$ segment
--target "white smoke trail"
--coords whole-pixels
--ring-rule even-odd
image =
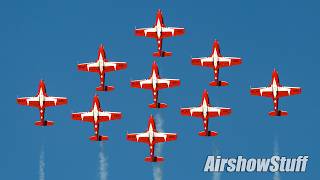
[[[279,146],[277,138],[275,138],[274,141],[274,147],[273,151],[275,152],[273,152],[275,156],[278,156],[279,154]],[[280,173],[279,172],[275,172],[273,176],[273,180],[280,180]]]
[[[211,179],[216,180],[220,180],[221,178],[221,172],[213,172],[213,178]],[[214,143],[214,145],[215,147],[213,151],[213,156],[218,156],[219,155],[219,151],[216,146]]]
[[[213,180],[220,180],[221,178],[221,172],[213,172]]]
[[[162,180],[162,168],[160,164],[156,164],[158,165],[154,165],[153,168],[153,174],[154,180]]]
[[[104,146],[103,142],[100,142],[100,146],[99,159],[99,174],[100,180],[107,180],[108,173],[107,169],[108,167],[107,160],[106,156],[104,152]]]
[[[40,153],[39,168],[39,180],[45,180],[45,155],[44,148],[42,145]]]
[[[156,122],[156,127],[159,132],[163,132],[164,131],[163,128],[163,123],[164,123],[163,119],[160,114],[161,113],[157,113],[155,116],[155,122],[156,120],[155,124]],[[154,150],[156,150],[156,154],[161,155],[163,146],[163,143],[159,143],[161,144],[158,144],[156,149]]]
[[[158,131],[163,131],[163,127],[164,121],[160,113],[157,113],[155,116],[156,126]]]
[[[162,180],[163,174],[161,164],[157,164],[153,166],[153,174],[154,180]],[[163,132],[163,123],[164,123],[163,119],[159,113],[155,115],[156,127],[159,132]],[[156,153],[159,157],[161,155],[163,147],[163,144],[161,143],[157,145],[157,148],[155,148]]]

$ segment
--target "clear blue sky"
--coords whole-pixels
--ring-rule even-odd
[[[179,133],[178,141],[164,144],[162,154],[166,159],[162,166],[163,170],[163,179],[212,179],[212,174],[202,172],[206,157],[217,149],[224,158],[242,155],[249,157],[267,157],[273,155],[274,139],[278,138],[280,155],[294,156],[309,155],[310,159],[306,173],[296,174],[281,174],[282,179],[298,180],[305,179],[319,179],[320,146],[318,141],[319,117],[319,51],[320,33],[319,18],[319,2],[315,1],[196,1],[137,1],[37,0],[25,1],[12,0],[0,2],[0,59],[3,65],[0,72],[2,84],[1,88],[0,165],[0,179],[38,179],[39,169],[39,159],[41,147],[45,149],[46,179],[52,180],[61,179],[98,180],[98,162],[99,144],[88,140],[93,131],[91,124],[70,120],[70,113],[89,110],[96,87],[99,81],[97,74],[77,71],[75,64],[95,59],[98,45],[104,43],[108,59],[128,62],[128,70],[107,74],[107,84],[115,85],[115,91],[108,93],[98,92],[103,109],[123,112],[123,120],[101,124],[101,133],[111,138],[105,145],[105,152],[108,158],[108,179],[152,179],[152,165],[143,161],[148,152],[147,145],[125,141],[126,132],[139,132],[146,129],[149,114],[160,114],[164,121],[163,127],[165,131]],[[153,25],[157,8],[162,8],[167,26],[178,26],[186,28],[186,35],[164,40],[164,50],[173,51],[173,56],[157,60],[162,77],[181,79],[181,87],[160,91],[160,100],[169,104],[167,109],[156,110],[146,107],[152,100],[150,91],[129,88],[129,80],[148,78],[154,58],[150,55],[157,49],[155,40],[134,36],[134,27],[147,27]],[[302,95],[280,99],[280,108],[289,111],[289,117],[271,118],[267,114],[272,108],[271,99],[249,96],[249,86],[264,86],[269,83],[273,68],[277,68],[282,84],[303,87]],[[200,119],[179,116],[179,107],[199,105],[202,91],[208,89],[212,104],[233,108],[233,114],[228,117],[213,119],[210,123],[210,129],[219,131],[219,137],[205,138],[196,135],[203,127]],[[35,95],[40,78],[46,80],[48,95],[69,97],[69,105],[47,109],[47,119],[56,121],[56,125],[48,128],[40,128],[33,125],[39,116],[37,109],[19,106],[15,102],[15,97]],[[213,79],[212,69],[191,66],[190,57],[206,56],[210,54],[212,45],[214,39],[219,39],[222,54],[228,56],[238,56],[243,58],[243,65],[221,69],[220,78],[229,82],[230,86],[218,88],[209,86],[209,82]],[[223,173],[221,179],[267,180],[272,178],[272,173]]]

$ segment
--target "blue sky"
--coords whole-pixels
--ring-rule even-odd
[[[317,139],[319,123],[318,119],[319,99],[318,68],[320,64],[318,58],[320,35],[318,1],[312,1],[201,1],[127,1],[42,0],[22,1],[14,0],[0,2],[0,50],[2,86],[1,91],[2,97],[0,143],[0,179],[39,179],[39,159],[42,146],[45,153],[45,177],[50,180],[61,179],[98,179],[99,157],[99,144],[88,140],[93,133],[92,124],[70,120],[71,112],[88,111],[99,80],[97,74],[77,71],[75,64],[95,59],[97,50],[100,43],[105,45],[107,57],[111,60],[128,62],[128,69],[107,74],[106,82],[116,87],[115,91],[108,93],[98,92],[104,110],[123,112],[123,120],[101,124],[101,133],[110,137],[109,141],[104,144],[104,151],[107,157],[108,168],[108,179],[151,179],[153,165],[142,160],[148,153],[147,145],[125,141],[125,132],[139,132],[146,129],[149,114],[160,115],[164,120],[163,129],[168,132],[177,132],[179,136],[177,141],[164,144],[162,154],[166,160],[162,165],[163,179],[212,179],[212,174],[202,172],[206,157],[216,151],[224,157],[234,157],[240,155],[248,157],[268,157],[273,154],[274,140],[278,139],[280,155],[287,156],[309,155],[310,159],[306,173],[281,174],[281,179],[299,180],[304,179],[319,179],[320,146]],[[134,36],[134,27],[147,27],[153,25],[156,12],[159,7],[163,11],[166,25],[171,26],[180,26],[186,29],[186,35],[164,40],[164,50],[173,52],[173,56],[157,60],[162,77],[181,79],[181,87],[160,91],[160,101],[168,103],[168,109],[155,110],[148,108],[147,104],[151,103],[152,97],[149,91],[129,88],[129,80],[148,78],[154,58],[152,54],[156,48],[155,40]],[[278,118],[269,117],[267,113],[273,108],[271,99],[249,96],[249,86],[264,86],[269,84],[273,68],[277,68],[283,85],[301,86],[303,91],[302,95],[280,99],[280,109],[289,111],[289,116]],[[212,105],[230,107],[234,110],[231,116],[211,120],[209,128],[218,131],[219,137],[205,138],[196,135],[202,128],[201,119],[181,117],[178,108],[199,105],[203,89],[208,89]],[[33,123],[39,116],[37,109],[18,106],[14,98],[35,95],[40,78],[46,80],[48,95],[69,97],[69,105],[47,109],[47,119],[56,121],[56,125],[48,128],[35,127]],[[226,87],[210,87],[209,83],[213,78],[212,69],[191,66],[190,57],[209,56],[214,38],[219,40],[222,54],[226,56],[237,56],[243,58],[243,65],[221,69],[220,77],[231,84]],[[223,173],[220,179],[272,179],[272,173]]]

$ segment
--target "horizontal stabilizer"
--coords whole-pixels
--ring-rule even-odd
[[[229,83],[225,81],[213,81],[209,83],[211,84],[209,85],[214,86],[227,86]]]
[[[160,51],[156,52],[155,53],[154,51],[153,56],[158,57],[165,57],[173,55],[172,54],[172,52]]]
[[[114,90],[114,87],[112,86],[100,86],[96,88],[96,91],[110,91]]]
[[[36,121],[34,124],[37,126],[50,126],[54,125],[54,122],[52,121]]]
[[[160,162],[164,161],[164,158],[162,157],[149,157],[151,156],[145,158],[146,163],[147,162]]]
[[[269,115],[272,116],[287,116],[288,114],[288,112],[287,111],[283,111],[279,110],[280,111],[273,111],[269,112]]]
[[[167,106],[167,104],[163,103],[152,103],[154,104],[150,104],[149,107],[152,108],[166,108]]]
[[[216,136],[219,134],[217,132],[213,131],[206,131],[208,132],[204,131],[202,131],[198,133],[200,137],[201,136]]]
[[[92,136],[91,135],[90,140],[95,141],[107,141],[108,140],[108,136]]]

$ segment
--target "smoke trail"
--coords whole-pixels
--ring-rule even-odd
[[[162,180],[162,178],[163,174],[161,164],[157,164],[153,166],[153,174],[154,180]],[[163,132],[163,124],[164,122],[160,114],[159,113],[155,115],[156,126],[158,131],[161,132]],[[157,148],[155,148],[155,153],[159,156],[161,155],[163,147],[163,144],[161,143],[157,145]]]
[[[163,123],[164,123],[163,119],[160,114],[161,113],[157,113],[155,116],[156,126],[159,131],[163,131]]]
[[[100,142],[100,146],[99,159],[99,174],[100,180],[107,180],[107,177],[108,173],[107,168],[108,166],[106,157],[104,151],[104,146],[103,142]]]
[[[40,153],[39,168],[39,180],[45,180],[45,155],[44,148],[42,145]]]
[[[220,180],[221,178],[221,172],[213,172],[213,180]]]
[[[216,180],[220,180],[221,178],[221,172],[213,172],[213,178],[211,179]],[[213,156],[218,156],[219,155],[219,151],[216,146],[214,143],[214,145],[215,147],[213,151]]]
[[[163,128],[163,123],[164,123],[163,119],[160,114],[161,113],[158,113],[155,115],[156,127],[159,132],[163,132],[164,131]],[[163,146],[163,143],[159,143],[161,144],[158,144],[157,148],[155,149],[156,153],[156,154],[161,155]]]
[[[154,180],[162,180],[162,168],[160,164],[156,164],[158,165],[154,165],[153,168],[153,174]]]
[[[279,146],[277,138],[275,136],[274,143],[274,147],[273,151],[275,152],[273,152],[275,156],[278,156],[279,154]],[[280,173],[279,172],[275,172],[273,176],[273,180],[280,180]]]

